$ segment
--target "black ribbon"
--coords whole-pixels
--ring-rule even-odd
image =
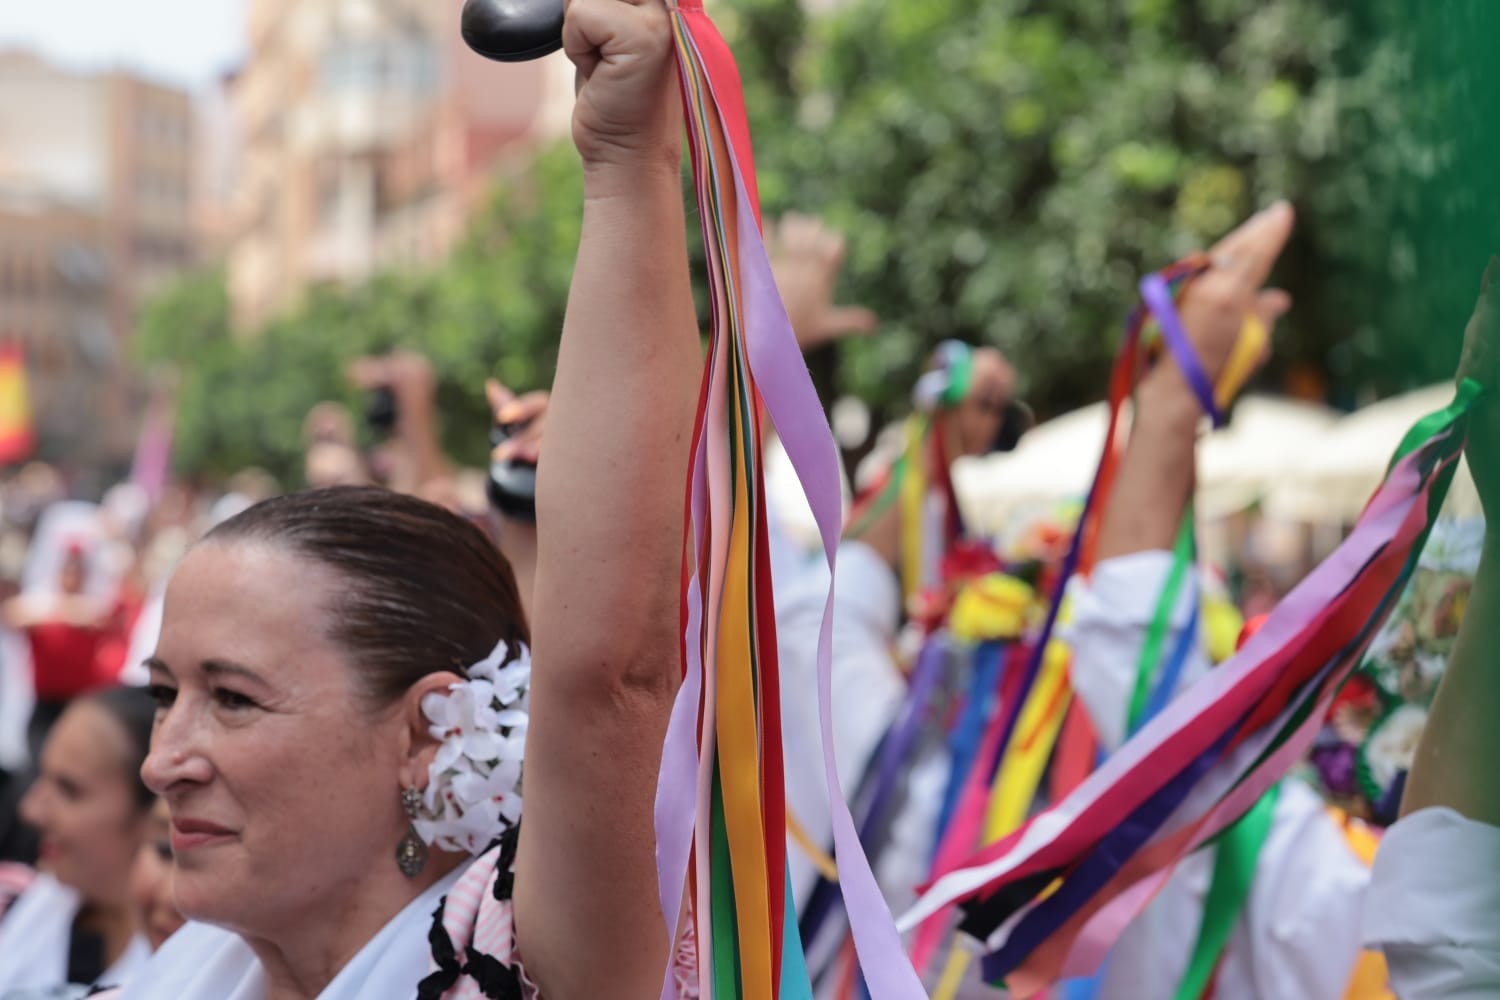
[[[517,969],[468,946],[462,962],[443,922],[446,903],[445,896],[434,913],[429,936],[432,957],[438,968],[418,984],[417,1000],[438,1000],[464,976],[470,977],[488,1000],[522,1000],[521,979]],[[513,871],[519,836],[519,826],[511,826],[490,847],[499,849],[493,893],[496,901],[505,902],[510,899],[513,887]]]
[[[432,926],[429,932],[429,940],[432,956],[438,968],[418,984],[417,1000],[440,1000],[441,996],[456,984],[465,969],[458,960],[453,943],[443,924],[446,901],[446,896],[434,912]]]

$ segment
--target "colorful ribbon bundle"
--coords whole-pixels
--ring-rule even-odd
[[[683,0],[671,9],[698,205],[707,252],[713,321],[688,482],[688,543],[684,575],[684,678],[666,737],[656,808],[660,900],[676,947],[692,928],[696,936],[698,984],[705,997],[811,997],[787,885],[785,847],[786,829],[775,636],[761,461],[762,406],[778,430],[819,524],[831,568],[840,530],[840,484],[832,437],[774,285],[760,230],[758,199],[740,81],[729,49],[697,0]],[[819,706],[838,866],[862,966],[875,1000],[923,996],[862,851],[832,761],[831,620],[826,610],[819,643]],[[678,995],[670,969],[661,993],[665,1000]]]
[[[973,850],[999,840],[1019,826],[1034,799],[1045,767],[1053,754],[1072,756],[1087,771],[1097,755],[1088,721],[1072,705],[1066,655],[1052,640],[1069,578],[1093,564],[1093,545],[1123,447],[1121,413],[1148,359],[1164,344],[1178,360],[1215,424],[1222,423],[1222,408],[1244,380],[1264,340],[1264,329],[1243,334],[1226,377],[1214,392],[1209,386],[1172,305],[1191,279],[1208,267],[1206,259],[1194,256],[1142,282],[1144,297],[1157,309],[1138,308],[1131,315],[1111,380],[1109,418],[1104,454],[1079,519],[1039,637],[1029,644],[1024,665],[1011,677],[990,718],[980,752],[968,761],[954,760],[955,776],[963,775],[963,798],[952,820],[942,826],[931,872],[934,880],[957,869]],[[1131,728],[1145,717],[1153,672],[1157,674],[1149,707],[1156,709],[1173,689],[1193,638],[1193,628],[1186,629],[1166,663],[1161,663],[1160,642],[1195,550],[1191,509],[1184,520],[1173,569],[1140,661],[1137,692],[1131,706]],[[926,918],[913,941],[913,959],[918,970],[927,970],[948,923],[942,910]],[[934,996],[946,1000],[955,994],[969,963],[969,953],[955,943]],[[1147,343],[1148,323],[1153,310],[1163,315],[1159,340]],[[1071,708],[1074,724],[1064,728]]]
[[[1070,795],[1005,838],[940,873],[901,924],[909,928],[959,902],[964,908],[961,932],[983,944],[985,978],[1026,997],[1062,977],[1092,974],[1129,920],[1147,904],[1181,858],[1247,817],[1237,841],[1243,847],[1268,817],[1267,793],[1308,748],[1330,703],[1404,585],[1450,481],[1463,443],[1464,416],[1481,391],[1475,383],[1464,382],[1453,405],[1419,423],[1403,443],[1389,473],[1349,540],[1285,600],[1235,657],[1169,705],[1171,669],[1164,670],[1138,712],[1145,721],[1134,737]],[[1134,314],[1112,384],[1113,413],[1105,452],[1068,563],[1071,572],[1094,544],[1087,514],[1109,490],[1118,460],[1115,416],[1133,381],[1147,312],[1156,318],[1166,345],[1217,424],[1226,390],[1210,388],[1176,315],[1173,291],[1203,266],[1191,261],[1142,281],[1144,306]],[[1200,985],[1211,971],[1220,928],[1205,925],[1190,980]],[[1234,898],[1233,872],[1226,868],[1223,896]],[[1028,671],[1028,689],[1041,665],[1038,655]],[[1046,632],[1057,617],[1055,600]]]

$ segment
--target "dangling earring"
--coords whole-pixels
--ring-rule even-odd
[[[402,806],[409,819],[408,830],[397,846],[396,859],[401,872],[409,878],[414,878],[420,874],[424,867],[428,857],[428,847],[418,834],[414,825],[421,802],[421,794],[414,786],[404,788],[401,793]]]

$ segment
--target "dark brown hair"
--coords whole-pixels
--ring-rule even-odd
[[[515,577],[507,561],[480,529],[442,508],[416,498],[375,487],[341,486],[298,492],[258,503],[213,529],[203,541],[265,543],[332,569],[344,583],[329,610],[329,639],[348,653],[377,707],[393,703],[425,675],[446,670],[464,675],[465,668],[486,658],[502,638],[510,647],[509,660],[529,637]]]
[[[156,797],[141,778],[140,771],[148,752],[156,709],[155,699],[144,688],[128,686],[116,686],[95,690],[76,699],[72,705],[90,705],[99,708],[112,718],[126,737],[128,746],[124,766],[125,780],[130,784],[136,807],[142,811],[150,808]]]

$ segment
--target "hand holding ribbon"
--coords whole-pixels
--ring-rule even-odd
[[[670,59],[671,35],[663,30],[663,4],[657,0],[567,0],[562,46],[577,68],[577,94],[571,130],[587,174],[598,174],[620,166],[668,171],[676,177],[681,161],[681,117],[678,103],[670,98],[677,84]],[[616,193],[628,194],[628,186]]]
[[[1167,393],[1175,389],[1187,404],[1189,390],[1197,402],[1188,409],[1200,409],[1222,424],[1222,413],[1254,370],[1269,356],[1269,330],[1291,304],[1285,291],[1262,288],[1292,229],[1294,214],[1289,204],[1280,201],[1246,221],[1214,246],[1206,259],[1191,268],[1179,315],[1174,317],[1165,277],[1151,276],[1141,282],[1143,301],[1158,320],[1175,364],[1158,366],[1144,377],[1142,390]]]

